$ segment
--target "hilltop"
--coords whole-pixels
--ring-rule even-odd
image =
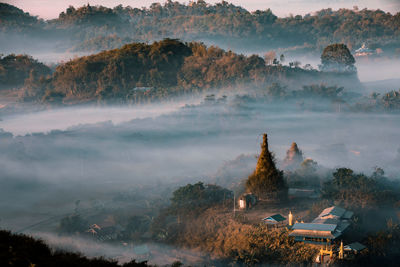
[[[352,84],[355,89],[359,89],[360,83],[355,72],[348,73],[322,72],[312,69],[307,69],[292,65],[286,66],[277,60],[272,64],[267,64],[264,59],[256,55],[247,56],[224,50],[214,46],[208,47],[202,43],[195,42],[185,43],[175,39],[166,39],[151,44],[139,43],[131,43],[120,48],[101,52],[97,54],[77,58],[57,66],[53,74],[47,77],[39,76],[25,81],[23,96],[24,100],[32,100],[50,103],[104,102],[135,103],[140,103],[158,100],[165,100],[190,93],[199,93],[221,89],[230,91],[241,87],[248,91],[248,85],[255,89],[265,90],[271,83],[280,83],[284,86],[290,86],[291,90],[298,89],[303,85],[316,84],[322,83],[336,85]]]
[[[265,52],[271,49],[285,48],[287,53],[306,53],[319,54],[325,46],[331,43],[345,43],[353,50],[361,46],[366,41],[371,49],[381,48],[386,53],[398,53],[399,41],[400,13],[392,14],[377,10],[340,9],[336,11],[328,8],[305,16],[298,15],[282,18],[277,17],[270,9],[251,12],[243,8],[224,1],[213,5],[201,0],[187,4],[182,4],[168,0],[164,4],[154,3],[148,8],[135,8],[119,5],[113,8],[86,5],[79,7],[70,6],[55,19],[47,21],[43,21],[10,5],[0,4],[2,22],[0,30],[3,34],[18,34],[31,38],[36,38],[39,33],[42,38],[53,38],[57,49],[80,51],[95,51],[116,48],[130,42],[150,42],[167,38],[178,38],[185,41],[203,40],[221,47],[239,50],[248,50]],[[11,39],[7,38],[2,40],[5,48]]]

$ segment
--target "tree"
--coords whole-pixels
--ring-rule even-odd
[[[354,58],[345,44],[331,44],[326,47],[323,51],[321,58],[321,62],[320,69],[323,71],[346,72],[356,72],[356,67],[354,66],[355,62]]]
[[[276,60],[276,52],[274,51],[269,51],[264,55],[264,59],[267,65],[269,65],[273,64],[274,60],[275,58]]]
[[[194,184],[189,184],[185,186],[181,187],[174,191],[171,199],[172,207],[176,211],[183,211],[187,210],[191,211],[194,208],[199,208],[201,207],[206,208],[214,205],[223,203],[224,200],[232,197],[232,192],[226,189],[216,185],[209,184],[205,185],[201,182]]]
[[[251,192],[255,194],[261,198],[267,194],[272,193],[278,193],[283,192],[287,194],[287,187],[285,182],[283,178],[283,172],[276,168],[273,154],[268,150],[268,145],[267,134],[263,134],[263,141],[261,145],[261,152],[254,173],[249,176],[246,182],[247,191]]]

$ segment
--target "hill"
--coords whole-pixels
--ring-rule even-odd
[[[377,10],[340,9],[335,11],[331,9],[324,9],[312,14],[308,14],[304,16],[298,15],[282,18],[278,18],[270,9],[251,12],[243,8],[224,1],[213,5],[201,0],[187,4],[182,4],[168,0],[164,4],[154,3],[148,8],[133,8],[120,5],[113,8],[85,5],[81,7],[75,7],[71,6],[61,13],[58,18],[44,23],[28,14],[9,5],[3,4],[2,9],[2,17],[6,17],[7,23],[1,23],[0,31],[16,31],[25,34],[33,31],[25,25],[38,27],[47,33],[72,42],[72,50],[78,50],[95,51],[120,47],[127,42],[146,42],[168,38],[176,38],[187,41],[197,40],[204,40],[224,48],[258,51],[265,52],[271,49],[286,48],[288,53],[310,53],[319,54],[325,46],[331,43],[344,43],[353,50],[359,47],[365,42],[373,49],[380,48],[389,53],[398,53],[400,45],[399,37],[400,33],[400,13],[392,14]],[[104,40],[99,43],[94,40]]]
[[[323,83],[336,85],[350,82],[355,88],[360,84],[357,77],[356,73],[331,73],[304,69],[297,66],[283,66],[279,61],[268,66],[264,59],[256,55],[247,56],[227,51],[214,46],[208,47],[201,43],[194,42],[186,43],[173,39],[166,39],[151,44],[139,43],[131,43],[120,48],[74,59],[58,66],[51,77],[26,81],[24,99],[34,99],[46,102],[63,103],[95,101],[139,103],[167,99],[189,93],[201,93],[209,90],[230,89],[248,86],[250,83],[252,88],[264,89],[272,83],[279,82],[285,85],[291,86],[295,89],[308,84]]]

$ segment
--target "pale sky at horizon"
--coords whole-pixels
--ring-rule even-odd
[[[264,10],[270,7],[275,15],[282,17],[287,16],[290,14],[299,14],[303,15],[307,13],[311,13],[320,9],[330,7],[334,9],[345,8],[352,8],[357,5],[360,9],[364,8],[373,9],[381,9],[388,12],[395,13],[400,11],[400,0],[244,0],[228,0],[226,1],[241,6],[252,12],[257,9]],[[164,3],[165,0],[158,1],[156,0],[0,0],[0,1],[14,5],[33,15],[46,19],[50,19],[58,17],[59,13],[63,11],[70,5],[78,7],[88,3],[92,5],[101,5],[109,7],[113,7],[120,4],[124,6],[130,5],[132,7],[148,7],[151,3],[158,2]],[[221,0],[206,0],[207,3],[214,3],[221,2]],[[189,0],[179,2],[188,4]]]

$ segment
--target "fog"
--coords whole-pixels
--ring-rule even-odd
[[[192,104],[199,101],[199,100],[188,101],[179,103],[145,105],[137,107],[94,107],[72,108],[62,108],[50,111],[46,111],[18,114],[3,118],[1,126],[5,131],[13,133],[15,135],[22,135],[34,133],[46,133],[52,130],[65,130],[70,127],[82,124],[91,124],[101,122],[110,121],[114,124],[117,124],[135,119],[155,117],[172,112],[187,104]]]
[[[375,166],[381,166],[389,177],[396,178],[398,173],[400,117],[396,114],[329,112],[318,112],[301,109],[293,103],[276,102],[260,103],[252,102],[237,103],[233,94],[225,103],[203,103],[201,99],[182,100],[173,103],[136,106],[59,108],[26,114],[5,115],[0,122],[0,228],[26,233],[26,231],[41,232],[40,236],[56,246],[79,250],[92,257],[98,253],[124,261],[132,255],[117,247],[101,244],[92,247],[91,241],[81,241],[75,238],[59,238],[51,233],[56,233],[62,218],[77,212],[91,218],[89,224],[98,223],[103,220],[96,215],[100,211],[105,214],[123,213],[123,216],[157,213],[157,208],[168,205],[171,194],[179,186],[199,181],[218,184],[218,172],[223,165],[243,154],[253,157],[254,166],[230,170],[236,177],[231,183],[246,178],[243,174],[255,166],[255,156],[259,152],[261,134],[267,132],[271,151],[274,152],[279,162],[284,156],[291,143],[296,141],[304,155],[318,162],[318,165],[326,168],[347,167],[370,175]],[[134,200],[120,201],[116,197],[122,195]],[[185,258],[189,252],[174,251]],[[320,102],[320,106],[331,105],[328,103]],[[169,254],[168,249],[161,257]]]
[[[134,249],[135,246],[129,245],[114,245],[96,242],[87,239],[65,236],[61,236],[46,232],[32,232],[31,235],[41,239],[54,248],[60,250],[64,250],[83,253],[89,257],[101,257],[105,255],[109,258],[117,260],[121,263],[125,263],[139,258],[144,256],[142,255],[135,254]],[[179,261],[185,264],[203,264],[209,260],[207,256],[196,251],[185,249],[177,249],[171,246],[153,243],[137,244],[137,246],[141,246],[146,245],[151,252],[150,256],[144,257],[142,260],[149,260],[149,264],[154,264],[160,266],[164,266]]]

